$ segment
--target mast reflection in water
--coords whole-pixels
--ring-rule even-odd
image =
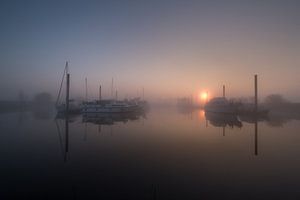
[[[1,165],[2,190],[1,199],[16,198],[27,198],[54,199],[58,197],[65,199],[218,199],[260,199],[288,199],[300,196],[296,188],[300,187],[298,168],[300,168],[299,155],[300,136],[298,132],[300,125],[300,121],[292,117],[272,116],[263,119],[244,116],[222,116],[214,114],[205,113],[201,110],[194,110],[182,112],[175,109],[159,109],[153,108],[150,112],[131,115],[85,115],[52,118],[39,117],[30,111],[26,111],[20,116],[27,116],[19,123],[20,113],[4,113],[0,115],[1,137],[0,143],[1,147],[0,155],[3,161]],[[54,112],[49,112],[52,117]]]

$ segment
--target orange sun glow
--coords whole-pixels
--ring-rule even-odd
[[[203,100],[207,100],[208,96],[208,93],[206,92],[202,92],[200,95],[201,99]]]

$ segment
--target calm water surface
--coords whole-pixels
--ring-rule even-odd
[[[201,110],[190,112],[174,108],[166,109],[153,108],[147,113],[142,115],[126,116],[115,115],[105,116],[73,116],[67,121],[63,118],[55,119],[55,112],[41,112],[5,113],[0,114],[1,141],[0,139],[1,179],[0,199],[7,199],[16,197],[23,198],[56,199],[60,198],[69,199],[268,199],[300,199],[300,121],[280,119],[260,120],[256,123],[254,119],[206,114]]]

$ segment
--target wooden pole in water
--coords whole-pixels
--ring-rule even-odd
[[[225,85],[223,85],[223,96],[225,99]]]
[[[258,123],[256,118],[255,120],[255,139],[254,137],[255,143],[255,149],[254,153],[257,157],[258,153]]]
[[[255,95],[255,111],[254,109],[255,113],[256,113],[258,109],[258,88],[257,81],[257,77],[256,73],[254,77],[254,81]]]

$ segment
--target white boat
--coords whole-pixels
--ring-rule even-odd
[[[238,109],[238,105],[234,103],[229,101],[224,97],[218,97],[211,99],[204,107],[205,111],[207,112],[222,113],[226,113],[233,114],[237,113]]]
[[[125,123],[129,121],[132,121],[137,120],[141,117],[142,117],[141,113],[132,112],[128,112],[126,113],[84,113],[82,116],[82,122],[86,123],[87,122],[100,125],[108,125],[113,124],[116,122],[121,122]]]
[[[139,106],[135,105],[129,104],[123,101],[107,100],[97,100],[95,101],[87,101],[82,103],[81,108],[81,112],[84,113],[126,113],[133,112],[137,111],[138,107]]]

